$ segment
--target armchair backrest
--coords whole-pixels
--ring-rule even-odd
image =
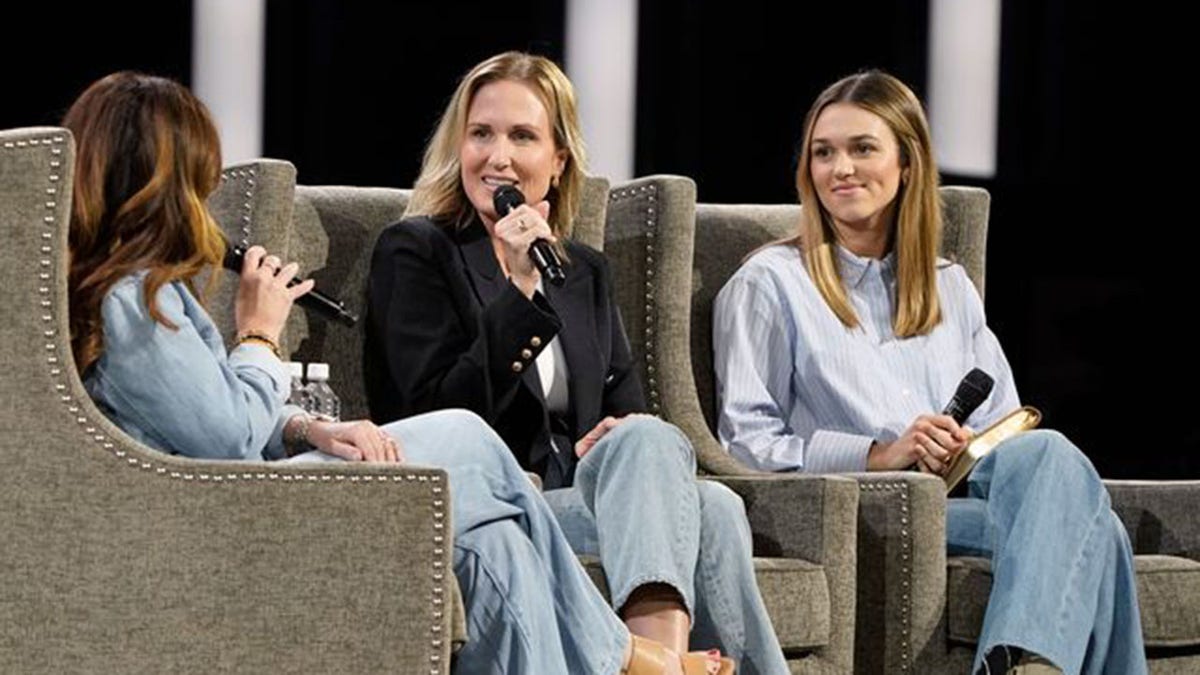
[[[366,331],[366,284],[375,243],[381,231],[401,218],[412,191],[387,188],[312,186],[297,186],[290,250],[295,260],[301,261],[305,268],[318,270],[311,275],[323,292],[341,300],[360,320],[353,328],[318,318],[307,320],[308,336],[293,353],[293,359],[306,362],[326,362],[330,364],[330,383],[341,399],[343,419],[368,418],[362,355]]]
[[[254,244],[261,245],[284,260],[289,260],[289,233],[291,229],[293,202],[292,196],[296,173],[295,167],[288,161],[261,159],[226,167],[222,172],[221,183],[208,200],[209,209],[231,243],[245,248]],[[236,332],[233,313],[237,279],[234,274],[222,272],[207,306],[227,344],[231,344]],[[284,330],[281,347],[286,351],[298,344],[305,334],[306,325],[293,314]]]
[[[611,188],[603,238],[614,281],[614,293],[640,374],[650,411],[679,426],[693,442],[701,471],[720,474],[735,474],[748,472],[712,441],[699,412],[689,350],[696,187],[690,177],[659,175],[636,179]]]

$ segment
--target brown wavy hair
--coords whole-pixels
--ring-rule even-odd
[[[934,158],[929,127],[919,98],[900,80],[879,70],[869,70],[846,77],[832,84],[819,95],[807,114],[796,177],[797,192],[803,205],[799,235],[788,241],[800,247],[808,270],[822,296],[845,326],[858,327],[858,318],[848,298],[838,270],[835,248],[838,237],[830,215],[819,200],[811,173],[812,134],[817,120],[826,107],[835,103],[848,103],[879,116],[892,131],[899,145],[901,165],[908,175],[901,183],[897,197],[898,206],[891,236],[897,264],[897,307],[893,322],[894,333],[901,338],[929,333],[942,320],[936,278],[937,257],[942,233],[942,216],[937,165]]]
[[[62,122],[76,140],[76,161],[70,229],[69,305],[72,348],[78,369],[85,373],[103,354],[102,303],[108,291],[123,277],[146,269],[143,292],[152,320],[172,329],[177,328],[161,314],[154,298],[164,284],[181,279],[202,301],[214,285],[226,240],[204,203],[220,182],[221,158],[218,133],[205,106],[183,86],[169,79],[130,72],[117,72],[92,83],[68,110]],[[193,279],[206,268],[213,271],[203,293],[197,293]]]

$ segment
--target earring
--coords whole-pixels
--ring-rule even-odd
[[[551,182],[551,186],[557,189],[560,183],[560,175],[553,175]]]

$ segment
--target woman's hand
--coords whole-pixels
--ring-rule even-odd
[[[961,426],[949,415],[921,415],[911,424],[900,437],[890,443],[876,442],[868,453],[867,470],[880,471],[906,469],[916,464],[924,471],[944,476],[955,456],[965,448],[971,437],[969,429]]]
[[[350,461],[363,461],[403,463],[405,458],[400,442],[368,420],[333,422],[312,419],[307,434],[308,442],[322,452]]]
[[[279,337],[295,299],[313,289],[314,281],[310,279],[289,288],[287,284],[297,275],[298,267],[297,263],[282,264],[278,257],[267,254],[262,246],[253,246],[245,253],[235,305],[235,323],[240,334],[255,333],[265,336],[278,343]]]
[[[575,445],[575,453],[580,460],[593,448],[598,441],[627,418],[607,416],[602,420],[590,431],[577,441]]]
[[[496,222],[493,228],[493,238],[499,243],[498,252],[501,257],[511,281],[527,298],[531,298],[541,277],[529,254],[529,248],[536,239],[544,239],[551,242],[557,241],[547,221],[550,211],[550,205],[546,200],[531,206],[524,203]]]
[[[607,416],[602,420],[590,431],[577,441],[575,445],[575,452],[578,458],[582,459],[601,439],[618,426],[629,419],[640,416],[651,416],[645,413],[632,413],[621,417]]]

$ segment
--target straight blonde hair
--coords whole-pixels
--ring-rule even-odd
[[[820,201],[811,175],[812,135],[817,119],[826,107],[835,103],[849,103],[876,115],[885,121],[899,143],[901,165],[906,170],[896,197],[899,203],[891,235],[896,258],[898,294],[893,326],[896,335],[903,338],[926,334],[939,324],[941,317],[936,278],[937,257],[942,234],[942,212],[938,184],[938,172],[933,155],[929,127],[919,100],[901,80],[880,71],[871,70],[840,79],[819,95],[807,114],[796,178],[797,191],[802,205],[798,235],[785,242],[799,247],[809,273],[827,304],[843,324],[852,329],[860,324],[839,274],[836,249],[838,238],[830,215]]]
[[[489,58],[473,67],[462,79],[452,96],[426,148],[421,170],[405,213],[405,217],[421,215],[448,221],[459,227],[465,226],[474,217],[474,209],[467,196],[461,180],[460,148],[465,131],[468,113],[475,94],[487,84],[504,80],[516,81],[531,87],[543,103],[551,123],[556,150],[566,150],[567,158],[557,186],[552,185],[547,198],[552,208],[548,222],[553,233],[561,240],[570,236],[572,223],[578,212],[585,173],[585,149],[579,124],[575,93],[569,79],[553,61],[540,56],[510,51]]]

